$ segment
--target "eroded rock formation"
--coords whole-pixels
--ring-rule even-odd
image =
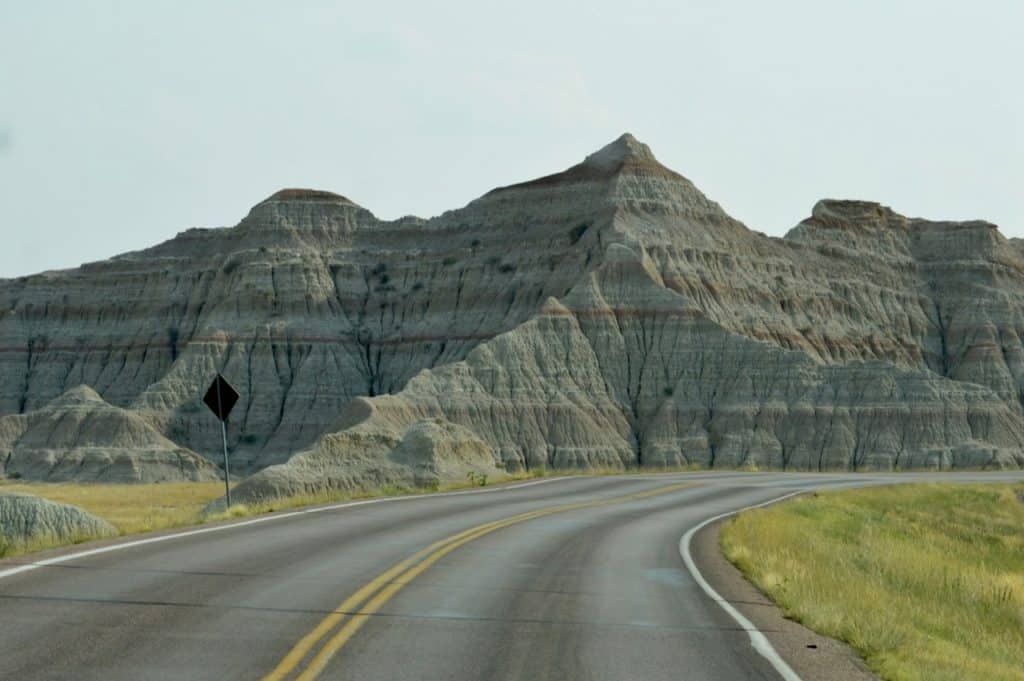
[[[219,424],[201,409],[197,396],[218,370],[243,393],[229,433],[234,469],[255,474],[239,491],[253,495],[400,481],[428,484],[473,470],[682,464],[832,469],[1024,465],[1024,353],[1024,250],[984,222],[946,223],[907,218],[873,202],[823,201],[783,239],[767,237],[734,220],[680,175],[660,164],[647,146],[626,135],[564,172],[492,191],[463,208],[429,220],[408,217],[386,223],[341,195],[285,189],[259,204],[233,229],[192,229],[159,246],[71,270],[0,282],[0,413],[26,415],[76,384],[89,384],[111,404],[137,415],[179,446],[212,455],[219,450]]]
[[[209,461],[167,439],[146,420],[133,412],[110,405],[88,386],[77,386],[38,410],[19,415],[10,415],[0,418],[0,472],[9,478],[33,480],[97,482],[151,482],[217,480],[219,472]]]
[[[34,496],[0,491],[0,544],[16,547],[21,544],[34,541],[51,541],[59,543],[116,535],[118,531],[111,524],[77,507],[53,502]]]

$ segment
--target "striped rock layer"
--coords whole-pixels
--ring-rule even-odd
[[[1024,466],[1024,345],[1024,249],[986,222],[934,222],[904,217],[877,203],[825,200],[783,238],[766,237],[733,219],[682,176],[658,163],[648,147],[627,134],[562,173],[492,191],[462,208],[428,220],[410,217],[386,222],[339,194],[285,189],[259,204],[234,228],[189,230],[158,246],[73,269],[0,282],[0,416],[0,462],[5,422],[41,410],[74,386],[86,383],[109,404],[135,415],[182,449],[215,457],[221,429],[198,400],[215,372],[222,372],[242,394],[229,427],[233,470],[252,474],[238,494],[256,496],[385,483],[428,484],[474,471],[649,465],[750,466],[807,470]]]

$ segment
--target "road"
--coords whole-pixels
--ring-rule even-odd
[[[706,519],[800,490],[924,480],[1021,479],[1021,474],[775,474],[699,473],[550,479],[510,487],[356,504],[245,522],[80,556],[85,546],[65,551],[59,562],[32,566],[29,557],[0,564],[0,679],[152,680],[195,679],[497,680],[698,680],[779,679],[778,667],[752,647],[750,634],[704,591],[681,558],[680,537]]]

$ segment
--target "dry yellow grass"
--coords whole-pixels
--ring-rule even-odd
[[[245,517],[315,505],[364,498],[405,495],[457,490],[487,484],[491,485],[547,476],[550,471],[534,471],[530,473],[504,474],[493,480],[474,478],[429,488],[413,488],[389,486],[370,491],[355,493],[331,490],[280,498],[254,504],[237,504],[227,511],[203,516],[202,510],[212,501],[223,496],[223,483],[92,484],[84,483],[28,483],[0,480],[0,490],[31,494],[56,502],[74,505],[110,522],[124,535],[141,533],[228,519]],[[28,553],[65,544],[86,541],[91,537],[79,537],[72,540],[37,538],[27,543],[0,545],[0,557]],[[695,470],[694,466],[668,469],[589,469],[578,472],[584,475],[619,475],[630,473],[675,472]]]
[[[30,494],[56,502],[74,505],[110,522],[123,534],[133,534],[198,523],[201,509],[211,501],[223,495],[224,489],[223,483],[212,482],[196,483],[179,483],[137,484],[31,483],[3,483],[0,490]]]
[[[468,480],[427,489],[419,489],[389,486],[367,492],[355,493],[331,490],[280,498],[255,504],[235,504],[228,511],[207,515],[201,512],[211,502],[223,496],[224,488],[221,482],[197,483],[112,484],[66,483],[20,483],[0,480],[0,490],[30,494],[56,502],[74,505],[112,523],[122,535],[135,534],[222,520],[244,517],[320,504],[363,498],[417,494],[462,489],[481,485],[479,480]],[[64,540],[48,537],[37,537],[27,542],[0,541],[0,557],[24,554],[65,544],[81,543],[93,537],[83,536]],[[510,475],[491,482],[509,482],[522,479],[527,476]]]
[[[791,617],[815,630],[850,643],[883,678],[902,681],[1021,681],[1024,671],[1024,487],[1005,485],[912,485],[817,494],[775,506],[743,513],[722,530],[722,547],[726,555]]]

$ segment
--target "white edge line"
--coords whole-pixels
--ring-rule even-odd
[[[203,534],[230,530],[260,523],[309,514],[348,508],[370,504],[428,499],[442,497],[501,492],[535,485],[572,479],[579,476],[563,476],[549,479],[533,481],[483,490],[472,490],[369,499],[304,509],[280,513],[274,513],[252,519],[211,527],[189,530],[143,539],[129,541],[71,553],[20,565],[0,571],[0,579],[52,565],[64,563],[91,556]]]
[[[715,591],[699,571],[692,557],[690,547],[693,536],[705,526],[727,517],[744,511],[769,505],[805,492],[801,490],[789,493],[764,502],[717,515],[702,522],[687,531],[679,541],[679,552],[686,566],[697,583],[708,596],[722,607],[748,634],[752,647],[773,666],[785,681],[802,681],[801,677],[784,661],[764,634],[756,626],[728,601]]]

